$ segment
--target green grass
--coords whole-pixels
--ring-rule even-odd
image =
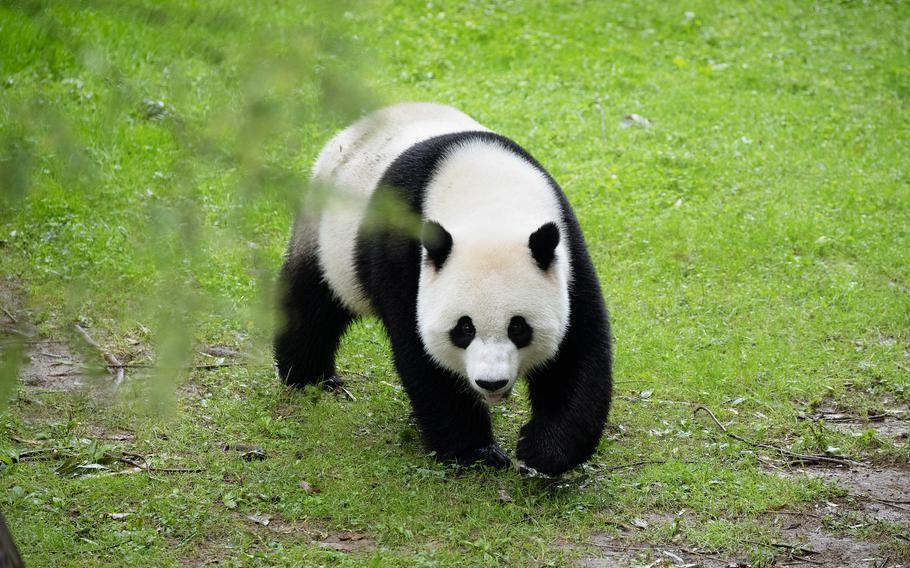
[[[721,436],[705,417],[664,399],[706,404],[736,433],[809,452],[833,448],[867,460],[908,465],[908,444],[843,433],[795,418],[830,399],[860,414],[884,401],[910,403],[910,108],[910,10],[902,2],[636,2],[390,2],[337,4],[234,2],[97,2],[13,2],[0,5],[0,268],[4,286],[27,297],[27,317],[49,336],[65,335],[76,320],[123,357],[173,366],[194,356],[192,343],[225,343],[257,356],[250,366],[188,373],[130,371],[131,381],[114,397],[20,390],[0,420],[0,455],[23,449],[22,438],[60,447],[86,463],[118,449],[152,455],[153,464],[203,468],[203,472],[61,477],[57,460],[0,465],[0,502],[29,566],[102,565],[162,566],[217,559],[230,564],[520,565],[570,563],[595,533],[616,534],[616,524],[655,512],[667,518],[622,538],[635,542],[683,542],[760,561],[773,551],[750,544],[776,535],[757,513],[838,496],[832,487],[768,474],[752,450]],[[338,358],[356,400],[280,387],[268,361],[271,289],[311,161],[331,134],[365,109],[401,99],[451,103],[528,148],[565,188],[585,231],[613,318],[617,393],[608,433],[590,464],[560,480],[526,479],[514,472],[458,471],[439,466],[421,448],[378,321],[367,320],[353,327]],[[493,413],[505,448],[512,448],[528,407],[520,395]],[[349,555],[311,543],[345,529],[367,534],[376,547]],[[259,444],[268,459],[249,462],[221,449],[223,443]],[[651,128],[620,126],[630,112],[649,118]],[[902,550],[892,528],[872,535]],[[248,521],[252,514],[270,515],[273,530]],[[302,479],[322,490],[309,495],[297,485]],[[666,462],[609,470],[644,459]],[[102,440],[124,430],[135,439]],[[165,103],[161,114],[146,100]]]

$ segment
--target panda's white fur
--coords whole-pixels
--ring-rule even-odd
[[[467,130],[488,130],[467,115],[451,107],[430,103],[403,103],[381,109],[361,119],[332,138],[319,155],[313,167],[312,178],[314,186],[330,191],[330,200],[319,200],[327,204],[319,223],[318,238],[319,262],[332,289],[345,306],[354,313],[360,315],[372,313],[372,308],[357,279],[354,257],[358,230],[363,219],[370,195],[374,192],[385,170],[406,149],[421,141],[440,135]],[[308,225],[298,224],[299,230],[308,230]],[[298,242],[304,241],[298,236]]]
[[[565,237],[559,242],[553,268],[543,272],[536,265],[528,247],[529,236],[547,222],[561,223],[560,207],[545,176],[525,160],[495,143],[472,141],[449,150],[425,191],[423,216],[438,223],[452,235],[454,245],[443,269],[438,271],[428,262],[422,264],[417,309],[419,332],[428,354],[440,365],[465,378],[487,402],[496,402],[513,387],[516,378],[554,355],[564,335],[569,316],[568,289],[571,271]],[[356,240],[368,200],[385,170],[398,155],[414,144],[439,135],[485,128],[463,113],[446,106],[424,103],[405,103],[383,109],[364,118],[336,136],[326,146],[314,166],[314,182],[331,190],[333,198],[320,218],[318,236],[318,258],[329,286],[346,307],[356,314],[371,314],[370,302],[359,285],[354,262]],[[466,350],[453,345],[448,333],[464,314],[472,318],[478,334]],[[519,350],[506,334],[510,319],[517,314],[525,318],[533,330],[533,342]],[[507,384],[492,393],[476,386],[476,381],[507,380]]]

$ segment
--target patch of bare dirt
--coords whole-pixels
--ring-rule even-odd
[[[877,543],[857,539],[846,534],[833,534],[824,527],[821,520],[825,514],[838,514],[831,505],[820,504],[813,513],[772,513],[770,523],[780,530],[781,540],[777,548],[776,565],[809,565],[862,567],[866,566],[877,568],[887,561],[888,556],[882,553]],[[888,564],[893,568],[899,564]]]
[[[26,352],[26,360],[19,370],[20,383],[26,386],[45,390],[64,391],[75,391],[87,388],[96,383],[93,378],[84,374],[84,366],[78,356],[63,342],[42,339],[29,343]]]
[[[878,568],[888,562],[889,554],[881,549],[880,542],[858,539],[844,532],[869,527],[880,521],[905,526],[910,531],[910,467],[873,467],[827,468],[815,467],[796,470],[781,470],[779,474],[794,478],[807,477],[820,478],[835,485],[847,493],[847,497],[833,502],[816,503],[811,511],[770,513],[770,522],[780,530],[782,543],[800,547],[803,551],[785,550],[788,554],[780,558],[781,562],[788,559],[796,563],[804,563],[806,559],[823,566],[866,566]],[[891,560],[887,565],[892,568],[909,565]],[[834,532],[828,528],[832,522],[842,527]]]
[[[376,545],[375,540],[362,533],[350,531],[346,531],[337,533],[315,542],[320,546],[342,552],[353,553],[368,552],[376,549]]]
[[[25,359],[19,370],[20,383],[26,387],[44,390],[72,392],[95,386],[94,377],[87,373],[82,358],[70,348],[66,342],[40,336],[38,330],[30,321],[31,315],[21,300],[22,293],[18,291],[16,283],[8,279],[0,281],[0,343],[22,343],[25,347]]]
[[[889,467],[885,468],[877,467],[871,468],[813,468],[806,470],[805,474],[822,478],[835,484],[846,491],[850,497],[850,504],[863,514],[875,520],[904,524],[910,529],[910,468]]]

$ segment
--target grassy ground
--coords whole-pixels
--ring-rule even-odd
[[[58,380],[19,387],[0,421],[0,503],[29,565],[330,564],[412,565],[569,564],[587,555],[604,563],[607,549],[642,558],[662,547],[764,565],[782,559],[788,537],[768,513],[817,514],[819,502],[842,505],[823,512],[823,528],[836,539],[873,543],[884,557],[910,562],[906,517],[847,523],[845,491],[816,477],[779,475],[780,455],[726,438],[693,404],[705,404],[733,432],[794,451],[845,456],[908,473],[908,440],[876,429],[869,415],[905,417],[910,395],[910,108],[910,11],[903,2],[608,3],[558,2],[389,2],[316,5],[254,2],[97,2],[13,2],[0,5],[0,298],[19,326],[31,323],[42,338],[69,338],[74,321],[124,361],[162,364],[160,370],[129,369],[124,387],[72,390]],[[521,478],[516,472],[458,471],[438,466],[421,448],[378,321],[367,320],[352,328],[338,360],[353,397],[287,390],[277,383],[268,360],[271,288],[310,162],[331,133],[365,108],[400,99],[451,103],[527,147],[565,187],[584,228],[614,321],[617,393],[607,434],[590,464],[558,480]],[[494,411],[503,446],[511,449],[528,408],[520,395]],[[128,474],[122,451],[143,455],[156,467],[201,470]],[[41,342],[63,358],[96,361],[99,355]],[[220,354],[231,367],[175,372],[180,363],[216,363]],[[13,459],[47,446],[58,448],[56,459]],[[856,428],[834,428],[835,413],[856,419]],[[266,459],[241,459],[248,445],[262,448]],[[623,117],[634,112],[650,124],[624,127]],[[253,355],[247,359],[211,349],[214,344]]]

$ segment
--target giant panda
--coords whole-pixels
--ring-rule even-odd
[[[611,342],[607,311],[579,224],[563,191],[538,162],[515,142],[491,131],[455,108],[431,103],[403,103],[375,111],[330,139],[313,166],[311,199],[297,219],[281,275],[283,324],[274,342],[278,376],[289,385],[339,386],[333,359],[341,337],[351,322],[363,315],[377,315],[387,330],[396,366],[426,446],[439,461],[507,468],[511,459],[494,440],[488,408],[510,394],[519,375],[527,378],[532,417],[520,430],[516,454],[525,467],[553,476],[590,459],[602,434],[611,400]]]

